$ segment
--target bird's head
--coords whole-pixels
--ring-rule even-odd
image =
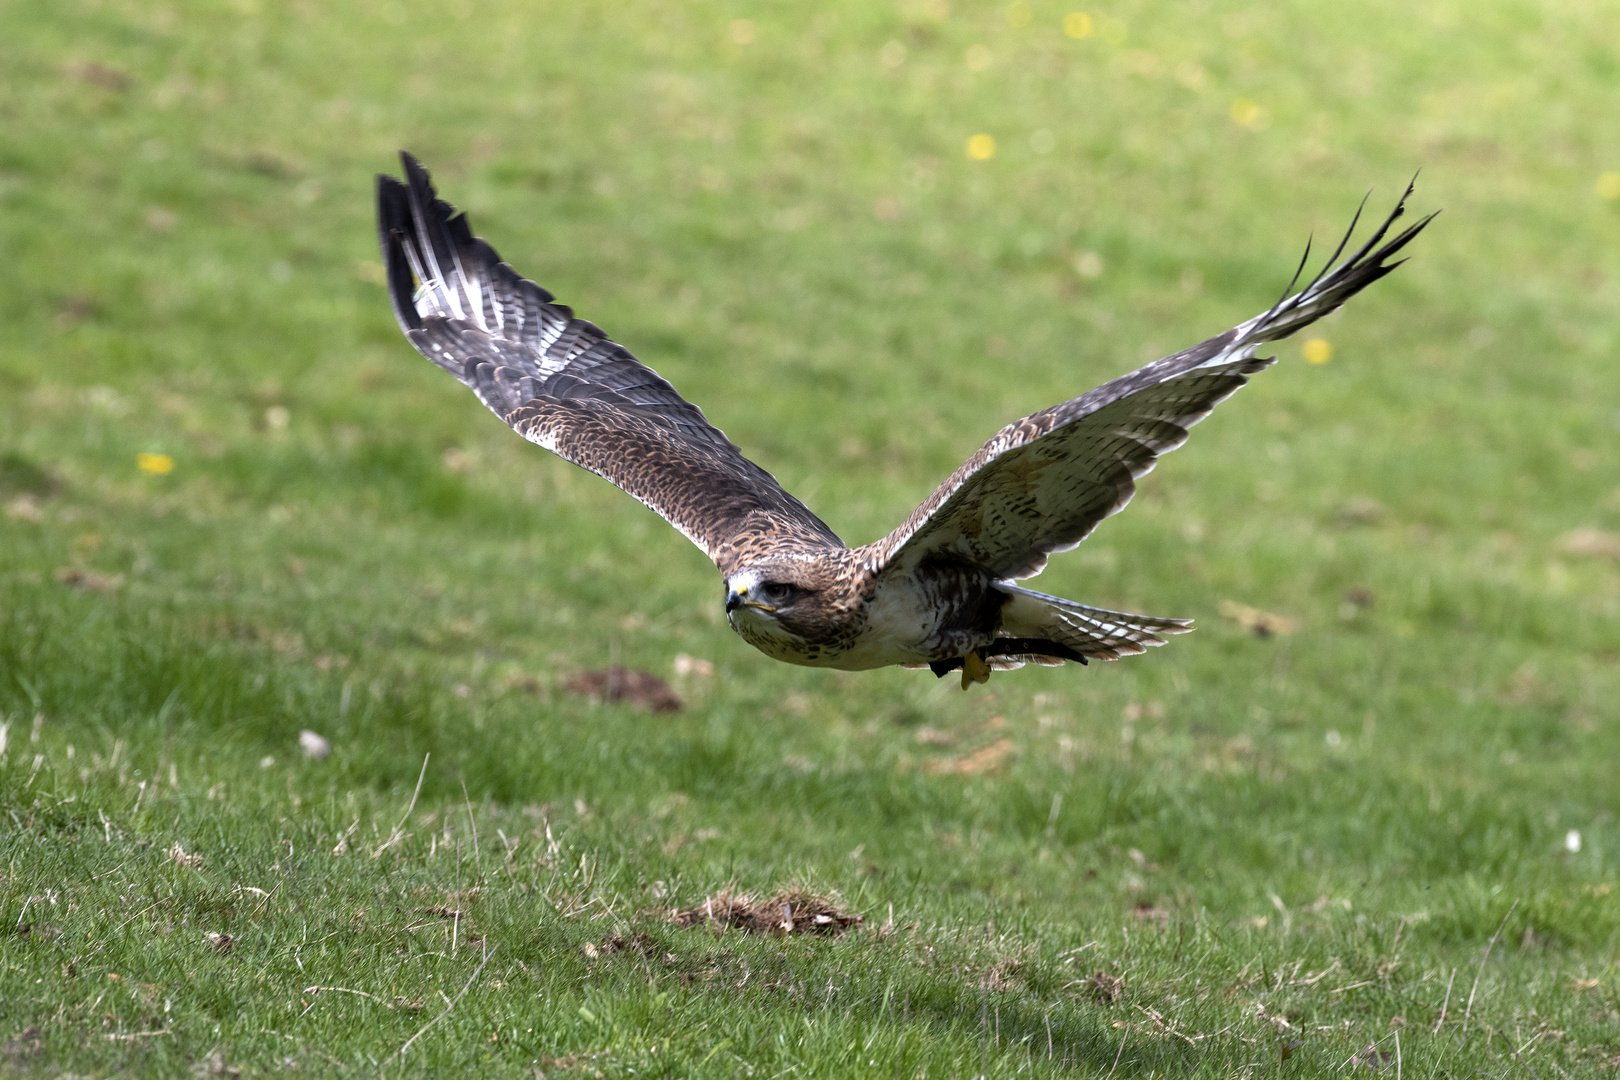
[[[776,557],[756,561],[729,574],[725,580],[726,590],[725,607],[729,623],[749,641],[771,653],[765,642],[784,644],[792,642],[814,643],[826,639],[859,603],[859,583],[827,559]]]
[[[753,567],[735,572],[726,579],[726,610],[728,617],[735,621],[740,611],[743,618],[765,618],[779,622],[791,617],[802,603],[812,598],[818,590],[805,572],[807,568],[793,560]]]

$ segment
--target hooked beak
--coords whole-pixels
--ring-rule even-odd
[[[767,612],[774,613],[777,609],[756,600],[750,599],[746,587],[739,589],[733,589],[729,591],[726,599],[725,609],[728,616],[742,606],[752,607]]]

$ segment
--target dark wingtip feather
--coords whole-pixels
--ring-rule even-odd
[[[1415,190],[1415,175],[1396,205],[1364,244],[1337,266],[1333,264],[1351,238],[1362,211],[1359,207],[1350,229],[1321,273],[1299,293],[1286,297],[1271,309],[1255,326],[1247,340],[1275,340],[1289,336],[1335,309],[1366,287],[1391,272],[1405,260],[1389,263],[1390,259],[1408,245],[1437,216],[1439,210],[1429,214],[1386,241],[1391,228],[1406,212],[1406,203]]]
[[[408,188],[396,178],[378,173],[376,190],[379,239],[391,305],[401,328],[408,332],[422,325],[414,303],[415,282],[404,250],[404,237],[411,227]]]

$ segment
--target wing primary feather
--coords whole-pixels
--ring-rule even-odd
[[[1300,275],[1308,262],[1314,237],[1313,233],[1308,238],[1301,260],[1289,283],[1285,288],[1282,294],[1270,309],[1274,312],[1278,311],[1284,303],[1291,295]]]
[[[407,189],[394,178],[378,174],[377,187],[379,238],[383,255],[391,306],[401,327],[407,331],[421,327],[421,319],[412,298],[415,288],[413,261],[405,236],[410,220]]]
[[[1324,263],[1322,269],[1307,287],[1307,291],[1317,286],[1333,267],[1357,228],[1360,218],[1372,193],[1370,189],[1364,195],[1347,230],[1334,251]]]
[[[429,276],[423,283],[432,298],[433,306],[449,317],[459,319],[465,318],[459,298],[450,289],[440,257],[439,245],[445,240],[437,221],[430,221],[428,214],[436,201],[427,172],[413,156],[402,152],[401,158],[407,176],[411,215],[416,226],[415,236],[419,243],[421,258]],[[447,250],[443,253],[447,261],[455,256],[450,244],[445,244]]]

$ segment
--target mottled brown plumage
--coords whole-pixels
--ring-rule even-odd
[[[728,620],[747,642],[785,662],[856,670],[894,664],[963,671],[964,686],[995,669],[1132,655],[1191,628],[1189,621],[1101,611],[1014,584],[1040,572],[1051,553],[1070,549],[1132,498],[1136,480],[1187,439],[1188,429],[1273,360],[1255,357],[1257,347],[1307,326],[1395,267],[1392,259],[1434,215],[1383,242],[1405,198],[1364,246],[1335,267],[1349,234],[1315,281],[1248,322],[1070,400],[1010,424],[984,445],[887,538],[853,549],[741,452],[672,386],[533,282],[519,276],[434,192],[425,169],[402,154],[406,178],[378,177],[379,226],[391,300],[400,326],[419,351],[469,386],[492,411],[522,436],[615,483],[658,513],[707,553],[726,578]]]

